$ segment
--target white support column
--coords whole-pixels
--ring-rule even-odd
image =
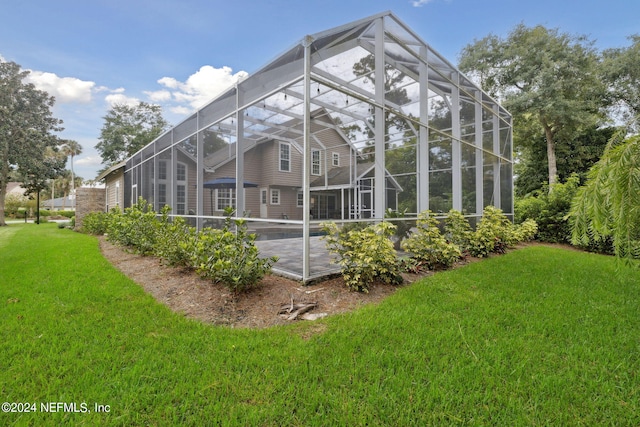
[[[476,148],[475,153],[475,162],[476,166],[475,173],[476,209],[476,214],[481,215],[483,210],[484,197],[483,192],[484,188],[483,183],[484,172],[483,161],[483,123],[482,118],[483,114],[481,102],[477,100],[482,99],[482,94],[480,91],[476,91],[475,95],[476,99],[475,104],[475,144]]]
[[[170,202],[170,205],[173,213],[177,212],[176,211],[177,203],[177,180],[176,182],[177,174],[177,160],[178,154],[177,146],[176,142],[174,138],[174,132],[172,129],[171,134],[171,156],[170,167],[167,167],[168,171],[167,181],[169,184],[167,189],[169,193],[167,198]]]
[[[313,41],[310,36],[306,36],[303,42],[304,52],[304,67],[303,90],[304,105],[303,120],[303,249],[303,275],[302,279],[305,283],[310,277],[310,211],[311,207],[310,202],[310,190],[311,134],[311,121],[310,112],[311,104],[310,100],[311,80],[311,45]]]
[[[373,217],[380,219],[384,218],[385,207],[386,203],[385,154],[385,80],[385,75],[384,20],[381,16],[376,22],[375,39],[375,99],[376,103],[375,112],[375,140],[374,193],[374,213]]]
[[[429,87],[427,59],[428,59],[428,50],[426,46],[421,46],[420,50],[420,54],[426,63],[421,63],[419,69],[419,90],[420,96],[419,107],[420,121],[418,146],[416,151],[417,179],[417,212],[419,213],[429,208],[429,152],[428,129],[428,103]]]
[[[459,74],[455,71],[452,76],[452,80],[454,84],[452,88],[451,115],[452,119],[452,168],[452,195],[453,209],[462,212],[462,182],[461,159],[461,144],[460,140],[461,136],[460,119],[460,107],[459,84]]]
[[[500,183],[500,161],[497,155],[500,155],[500,130],[499,107],[494,104],[493,111],[493,152],[496,156],[493,161],[493,197],[493,206],[500,208],[501,204]]]
[[[196,189],[197,201],[196,212],[198,216],[197,223],[197,228],[198,230],[202,228],[202,222],[201,216],[204,215],[204,199],[203,201],[204,190],[203,186],[204,182],[204,143],[203,132],[200,127],[200,112],[198,112],[196,116],[197,124],[196,128],[198,131],[196,138],[197,154],[197,168]]]
[[[239,109],[244,103],[244,97],[238,84],[236,84],[236,177],[236,212],[235,216],[240,217],[244,216],[245,207],[244,204],[244,148],[245,143],[244,138],[244,110]]]

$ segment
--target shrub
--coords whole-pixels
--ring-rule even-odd
[[[517,236],[514,232],[514,228],[512,224],[499,208],[492,206],[487,206],[483,212],[483,216],[473,234],[469,250],[471,255],[478,257],[487,257],[491,252],[504,253],[508,247],[512,245],[518,241]]]
[[[403,239],[409,236],[411,227],[413,226],[413,221],[408,220],[404,219],[406,214],[406,208],[402,211],[395,211],[389,207],[385,213],[385,218],[400,219],[402,220],[398,221],[394,221],[393,223],[396,227],[392,240],[393,240],[395,249],[400,249],[400,246]]]
[[[438,220],[433,216],[431,211],[427,210],[418,214],[417,225],[417,229],[407,238],[402,243],[402,248],[427,267],[432,270],[450,267],[454,263],[461,258],[462,254],[460,249],[456,244],[448,242],[440,232]]]
[[[558,183],[553,185],[550,192],[548,186],[544,186],[542,189],[515,201],[515,223],[521,223],[528,219],[534,219],[538,225],[537,239],[542,241],[556,243],[570,243],[571,229],[568,219],[568,215],[571,207],[572,200],[579,188],[579,178],[577,174],[573,174],[563,183]]]
[[[194,249],[196,234],[196,229],[186,223],[185,219],[181,217],[169,218],[170,207],[166,205],[161,211],[160,226],[156,237],[154,250],[153,251],[155,255],[162,258],[170,265],[188,266]]]
[[[109,214],[104,212],[92,212],[84,216],[82,224],[82,232],[91,234],[96,235],[104,235],[107,231],[109,219]]]
[[[279,258],[273,257],[260,259],[258,249],[255,244],[256,234],[248,234],[245,220],[239,219],[234,221],[228,216],[222,229],[215,229],[207,228],[198,233],[193,241],[193,245],[190,249],[187,243],[187,249],[191,250],[190,263],[201,276],[225,285],[235,294],[247,291],[255,287],[264,276],[271,271],[272,266]],[[231,229],[233,224],[236,228],[234,233]]]
[[[473,236],[473,231],[467,219],[463,216],[461,212],[453,209],[449,211],[449,212],[445,220],[445,226],[444,228],[445,232],[444,237],[450,242],[458,246],[462,252],[468,252]]]
[[[160,224],[152,207],[141,196],[136,204],[126,209],[123,214],[119,214],[116,209],[110,217],[107,233],[109,240],[115,243],[132,248],[136,252],[140,254],[147,255],[152,254],[155,246]]]
[[[347,286],[352,290],[357,291],[368,292],[369,286],[376,280],[380,280],[385,283],[392,284],[399,284],[403,282],[400,273],[400,268],[394,247],[390,237],[394,234],[396,226],[388,222],[373,224],[361,229],[352,229],[346,232],[340,230],[335,223],[322,223],[322,227],[326,234],[324,238],[329,251],[338,255],[343,278]]]
[[[513,225],[514,229],[513,233],[517,242],[523,242],[530,241],[534,239],[536,235],[538,230],[538,226],[536,222],[532,219],[526,219],[522,224]]]

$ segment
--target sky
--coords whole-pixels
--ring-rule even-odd
[[[29,81],[56,98],[53,116],[62,120],[65,129],[57,136],[79,142],[84,151],[74,159],[74,172],[86,180],[95,179],[102,166],[100,155],[95,149],[106,114],[117,103],[136,104],[140,101],[162,105],[164,117],[174,126],[244,75],[253,73],[310,34],[316,33],[385,11],[391,11],[433,48],[455,64],[465,46],[490,34],[504,37],[520,22],[528,26],[542,25],[573,35],[586,35],[600,49],[630,46],[628,36],[640,33],[640,0],[281,0],[23,0],[0,0],[0,60],[15,62],[30,72]]]

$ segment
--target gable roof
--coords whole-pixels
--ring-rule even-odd
[[[355,170],[350,166],[335,167],[330,169],[327,173],[320,176],[313,180],[309,186],[316,191],[320,187],[326,189],[353,188],[359,180],[366,177],[370,177],[375,166],[374,162],[365,162],[363,163],[356,163]],[[385,174],[386,178],[397,191],[402,192],[402,188],[395,178],[385,168]],[[354,172],[355,172],[355,179],[351,178]]]

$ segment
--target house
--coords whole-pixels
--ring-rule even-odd
[[[74,211],[76,208],[76,200],[75,196],[68,195],[64,197],[46,200],[42,202],[43,208],[53,211],[59,211],[63,210]]]
[[[185,216],[198,227],[217,222],[225,207],[233,206],[237,217],[245,217],[252,225],[296,227],[303,235],[300,251],[303,255],[302,281],[311,278],[310,229],[325,219],[383,221],[387,209],[402,209],[410,218],[427,209],[444,213],[453,207],[471,218],[479,218],[488,204],[501,208],[507,216],[513,217],[512,117],[501,105],[455,67],[391,12],[384,12],[308,36],[256,72],[242,79],[126,160],[123,165],[102,175],[109,190],[109,205],[129,206],[141,196],[159,209],[166,204],[172,208],[171,215]]]
[[[310,127],[314,137],[311,143],[310,189],[311,193],[309,211],[312,219],[345,219],[368,218],[373,216],[373,199],[371,182],[374,164],[370,162],[359,162],[357,151],[325,110],[320,109],[311,114],[316,122]],[[295,136],[302,133],[300,120],[295,119],[284,124],[285,132],[279,133],[277,137],[264,137],[249,147],[244,154],[245,169],[244,198],[245,216],[303,220],[303,186],[302,177],[303,151]],[[204,187],[209,190],[204,192],[205,215],[222,215],[225,208],[229,206],[236,208],[235,172],[235,145],[220,149],[204,159]],[[397,193],[403,191],[400,186],[387,172],[387,180],[389,207],[395,209],[397,205]],[[196,162],[183,152],[180,160],[194,167]]]
[[[104,195],[105,199],[105,211],[108,212],[115,207],[124,208],[124,194],[123,190],[124,182],[124,169],[126,164],[124,161],[111,166],[98,175],[95,181],[105,181],[105,187]]]

